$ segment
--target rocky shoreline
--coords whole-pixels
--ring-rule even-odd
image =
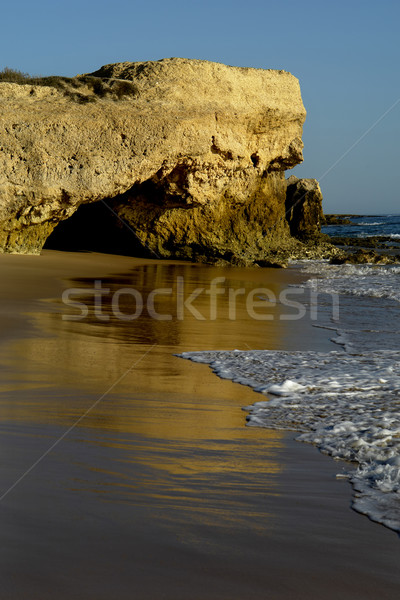
[[[322,223],[323,226],[334,225],[354,225],[354,223],[351,219],[359,216],[360,215],[346,214],[325,214]]]
[[[399,243],[393,242],[392,236],[384,235],[371,235],[367,237],[344,236],[336,235],[333,236],[324,234],[330,243],[334,245],[337,250],[337,254],[330,259],[333,264],[400,264],[400,247]],[[357,227],[358,223],[351,220],[369,217],[379,217],[379,215],[359,215],[339,214],[329,215],[324,215],[322,225],[346,226],[347,227],[352,226]]]
[[[324,226],[335,225],[352,225],[357,226],[352,219],[358,218],[371,217],[377,217],[380,215],[368,215],[346,214],[324,214],[323,219],[321,224]]]

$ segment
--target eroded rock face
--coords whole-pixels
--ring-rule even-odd
[[[55,88],[0,83],[0,251],[37,254],[56,225],[73,214],[81,204],[105,200],[112,209],[110,223],[119,218],[124,220],[144,247],[161,257],[175,257],[196,260],[225,260],[236,263],[264,260],[284,245],[291,249],[299,247],[290,234],[293,224],[285,218],[286,185],[284,171],[302,161],[302,127],[305,115],[297,79],[285,71],[234,68],[210,62],[182,59],[166,59],[161,61],[140,63],[121,63],[105,66],[93,75],[104,78],[128,79],[135,82],[135,94],[118,99],[96,98],[88,88],[88,102],[78,105]]]
[[[299,179],[293,175],[287,179],[286,211],[287,219],[289,224],[291,235],[303,241],[318,238],[324,218],[322,206],[322,195],[318,181],[315,179]]]

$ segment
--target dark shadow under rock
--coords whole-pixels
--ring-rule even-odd
[[[58,224],[46,241],[43,249],[49,249],[67,251],[88,251],[139,257],[154,257],[152,252],[143,247],[132,228],[119,218],[105,200],[94,203],[81,205],[71,217]]]

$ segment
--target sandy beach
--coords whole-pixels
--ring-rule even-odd
[[[282,320],[283,303],[271,302],[269,321],[250,318],[242,301],[257,288],[267,288],[274,297],[303,278],[296,270],[221,268],[177,262],[157,261],[88,253],[44,252],[42,256],[0,256],[0,371],[0,427],[1,565],[2,597],[8,600],[93,599],[185,600],[294,599],[396,599],[400,589],[399,536],[351,510],[351,486],[335,478],[344,465],[318,453],[314,447],[293,441],[293,433],[245,427],[245,413],[240,409],[260,399],[251,389],[217,378],[208,367],[175,357],[178,352],[237,348],[329,351],[333,347],[326,330],[315,328],[307,317],[297,320]],[[214,307],[207,291],[217,278],[224,289],[245,290],[237,300],[234,320],[221,292]],[[88,307],[88,314],[80,320],[68,318],[79,313],[77,306],[61,300],[67,289],[76,291],[68,297]],[[155,307],[156,314],[172,319],[154,319],[147,314],[152,290],[160,290]],[[137,290],[145,305],[138,319],[123,319],[138,309],[137,297],[120,289]],[[104,288],[100,313],[91,292],[97,279]],[[192,304],[183,303],[199,288]],[[119,317],[115,313],[117,297]]]

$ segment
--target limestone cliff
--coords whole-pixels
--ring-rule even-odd
[[[132,240],[132,252],[140,245],[159,256],[203,260],[254,261],[266,259],[283,246],[299,248],[291,236],[285,208],[286,186],[284,171],[302,161],[302,127],[305,115],[297,79],[287,72],[233,67],[202,61],[175,58],[143,63],[120,63],[106,66],[91,75],[102,81],[130,80],[134,82],[134,94],[98,97],[90,87],[84,88],[78,103],[60,89],[0,82],[0,251],[37,254],[56,225],[71,216],[80,205],[104,201],[111,210],[107,211],[110,227],[125,226]],[[93,217],[92,230],[98,226]]]

